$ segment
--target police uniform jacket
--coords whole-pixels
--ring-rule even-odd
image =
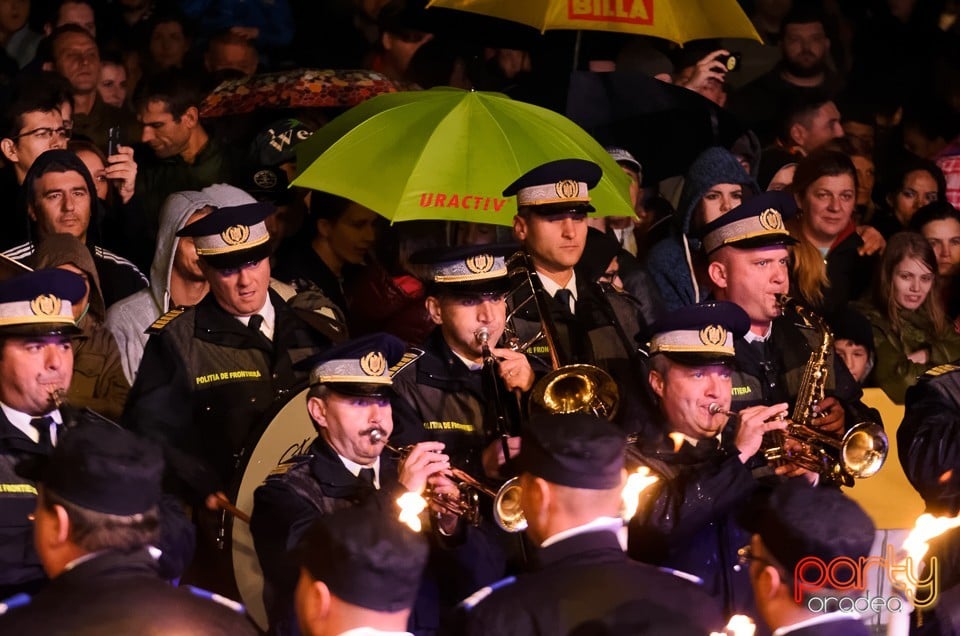
[[[204,634],[210,636],[252,635],[258,633],[245,617],[223,606],[169,585],[157,575],[156,564],[145,548],[130,553],[108,550],[80,563],[56,578],[27,604],[0,616],[0,632],[7,634],[42,634],[50,636],[92,636],[106,634],[121,636],[148,636],[166,634]]]
[[[220,307],[211,293],[195,307],[187,309],[151,335],[123,416],[124,426],[163,443],[170,468],[198,495],[203,496],[229,485],[238,453],[274,402],[288,400],[306,379],[306,373],[294,370],[293,364],[329,345],[329,341],[306,325],[272,289],[268,295],[277,314],[272,342],[244,325]]]
[[[16,474],[15,465],[22,460],[41,455],[40,447],[7,420],[0,410],[0,597],[5,598],[21,591],[34,591],[47,580],[34,547],[33,536],[33,525],[27,516],[33,513],[36,505],[37,491],[35,483]]]
[[[899,458],[907,478],[924,499],[928,512],[938,516],[954,516],[960,512],[960,392],[960,366],[954,364],[935,367],[921,377],[916,385],[907,390],[904,419],[897,431]],[[940,599],[935,607],[914,613],[921,615],[923,624],[919,634],[960,633],[960,615],[955,608],[960,607],[960,530],[954,528],[932,541],[928,557],[935,557],[939,560],[940,582]]]
[[[296,621],[292,614],[293,600],[299,569],[290,552],[313,521],[336,510],[357,505],[381,493],[395,500],[399,493],[397,463],[387,451],[381,456],[379,476],[381,491],[376,491],[349,471],[336,452],[319,436],[311,445],[307,453],[279,466],[255,492],[251,528],[255,547],[265,578],[264,599],[268,612],[272,631],[276,633],[294,633]]]
[[[541,549],[536,554],[537,568],[533,571],[497,585],[497,589],[484,598],[482,591],[464,603],[466,607],[475,604],[467,613],[465,633],[471,635],[546,635],[589,633],[705,634],[723,623],[715,603],[693,583],[647,565],[627,559],[614,532],[602,530],[578,534]]]
[[[483,448],[497,436],[496,423],[496,410],[487,388],[491,378],[485,378],[482,371],[471,371],[449,348],[438,327],[428,338],[423,346],[424,354],[412,365],[394,378],[393,390],[399,395],[393,402],[393,414],[396,431],[393,437],[403,444],[428,440],[445,442],[445,453],[450,455],[452,464],[479,478],[483,475],[480,459]],[[506,413],[508,433],[518,434],[519,411],[515,396],[506,390],[501,380],[497,378],[497,388]]]
[[[648,442],[632,457],[653,470],[661,479],[642,493],[636,514],[629,524],[628,550],[631,557],[651,564],[673,568],[696,575],[704,581],[704,590],[720,603],[727,616],[737,613],[756,615],[748,571],[738,565],[737,549],[749,543],[751,534],[738,524],[735,516],[749,502],[759,485],[748,467],[741,462],[732,435],[725,434],[718,440],[702,440],[695,446],[686,441],[676,451],[672,440],[664,437],[658,443]]]
[[[750,406],[761,404],[769,405],[787,401],[793,409],[811,353],[821,346],[821,338],[817,331],[804,325],[793,311],[773,320],[771,334],[767,341],[748,343],[743,337],[735,340],[736,363],[733,378],[731,411],[737,411]],[[824,360],[828,371],[825,394],[838,399],[845,411],[847,428],[865,420],[882,424],[879,413],[863,404],[861,389],[831,345]]]

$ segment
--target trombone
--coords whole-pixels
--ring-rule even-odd
[[[597,366],[585,364],[562,364],[559,352],[559,341],[542,284],[535,272],[529,255],[520,250],[509,258],[507,265],[510,278],[520,279],[509,295],[514,297],[525,288],[530,289],[530,296],[523,299],[513,307],[506,320],[513,335],[508,346],[516,351],[525,352],[536,342],[543,340],[548,350],[552,371],[536,382],[531,391],[529,409],[531,414],[551,413],[555,414],[590,413],[602,418],[613,419],[619,405],[619,389],[610,374]],[[540,324],[540,331],[526,341],[521,341],[515,323],[516,315],[531,301],[535,304]]]
[[[493,501],[493,519],[499,527],[509,533],[517,533],[526,529],[527,523],[520,505],[520,497],[521,491],[518,478],[514,477],[507,481],[496,491],[488,487],[461,469],[450,468],[451,477],[458,487],[459,495],[455,500],[428,488],[425,494],[426,498],[435,503],[448,513],[454,515],[475,526],[480,523],[480,495],[491,497]],[[383,442],[386,449],[403,459],[412,451],[413,445],[398,448],[389,444],[381,429],[373,429],[368,435],[372,443]]]

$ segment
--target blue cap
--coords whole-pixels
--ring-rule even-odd
[[[744,249],[750,249],[775,245],[791,245],[798,242],[784,226],[784,221],[794,216],[797,211],[796,200],[792,194],[782,191],[768,191],[749,198],[738,206],[702,228],[700,234],[705,252],[709,254],[722,247],[728,245]]]
[[[660,353],[682,364],[706,364],[731,361],[735,358],[734,339],[742,336],[749,330],[750,320],[744,310],[733,302],[719,301],[681,307],[665,316],[653,326],[648,352],[651,356]]]
[[[446,293],[465,294],[505,294],[511,287],[508,276],[507,257],[516,252],[520,247],[515,244],[482,244],[449,247],[445,246],[425,249],[417,252],[410,257],[410,263],[425,266],[428,290],[432,294]]]
[[[526,472],[556,484],[576,488],[601,490],[619,487],[621,483],[621,471],[624,465],[625,436],[619,429],[608,421],[590,414],[572,413],[568,414],[542,414],[532,416],[521,431],[521,450],[516,460],[516,468],[520,473]]]
[[[527,208],[536,213],[543,214],[555,214],[561,211],[572,210],[591,212],[595,210],[591,205],[588,190],[596,186],[602,176],[602,170],[596,163],[581,159],[562,159],[543,164],[527,172],[507,187],[503,192],[503,196],[517,196],[517,208]]]
[[[85,295],[86,287],[82,278],[76,274],[62,269],[47,269],[27,272],[0,282],[0,335],[33,336],[38,335],[79,334],[80,330],[76,325],[71,307]]]
[[[219,208],[203,218],[185,226],[175,234],[179,237],[193,237],[198,255],[217,269],[236,267],[246,262],[262,260],[271,254],[270,237],[266,227],[265,220],[275,209],[273,205],[265,202],[257,202],[236,206]]]
[[[408,355],[406,342],[392,335],[381,332],[353,339],[309,358],[298,364],[299,368],[310,368],[310,385],[325,385],[337,392],[349,395],[374,396],[389,396],[393,375],[423,354],[418,350],[412,350]]]

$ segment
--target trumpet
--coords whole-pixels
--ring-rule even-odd
[[[428,489],[425,493],[426,498],[436,504],[450,514],[454,515],[475,526],[480,523],[480,495],[491,497],[493,501],[493,519],[499,527],[509,533],[521,532],[528,526],[520,505],[520,495],[521,491],[518,478],[514,477],[506,482],[495,492],[461,469],[451,467],[450,476],[457,485],[459,496],[455,499]],[[383,443],[385,448],[403,460],[412,450],[413,445],[398,448],[389,444],[383,432],[379,429],[373,429],[368,435],[372,443]]]

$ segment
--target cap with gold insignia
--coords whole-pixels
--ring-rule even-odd
[[[65,334],[72,335],[81,333],[74,320],[72,306],[86,294],[86,285],[79,275],[60,269],[49,269],[27,272],[0,282],[0,335],[28,336]]]
[[[722,247],[728,245],[743,249],[749,249],[779,245],[791,245],[797,243],[784,225],[784,220],[791,218],[797,211],[796,200],[792,194],[781,191],[770,191],[751,197],[735,208],[703,227],[700,233],[705,253],[709,254]]]
[[[516,196],[518,209],[527,209],[538,214],[555,214],[566,211],[594,212],[595,208],[590,205],[589,189],[595,187],[602,177],[602,170],[596,163],[581,159],[562,159],[543,164],[527,172],[507,187],[503,192],[503,196]]]
[[[390,397],[393,375],[418,358],[422,352],[415,350],[408,351],[407,345],[400,339],[387,333],[376,333],[348,341],[305,360],[296,367],[310,369],[309,385],[325,385],[336,392],[348,395]]]
[[[508,256],[516,252],[520,247],[516,244],[484,244],[449,247],[431,248],[419,251],[411,256],[410,260],[412,264],[424,266],[427,290],[429,294],[436,295],[444,293],[478,295],[507,293],[511,286],[506,262]]]
[[[649,355],[662,354],[682,364],[694,365],[708,363],[732,362],[735,356],[734,338],[743,336],[750,327],[749,317],[742,308],[731,302],[719,301],[682,307],[663,317],[652,329],[654,334],[650,342],[648,350]]]
[[[218,208],[205,217],[185,226],[175,234],[179,237],[193,237],[198,255],[215,268],[222,269],[236,267],[248,262],[261,260],[270,255],[272,248],[265,220],[275,210],[274,205],[264,202]]]

